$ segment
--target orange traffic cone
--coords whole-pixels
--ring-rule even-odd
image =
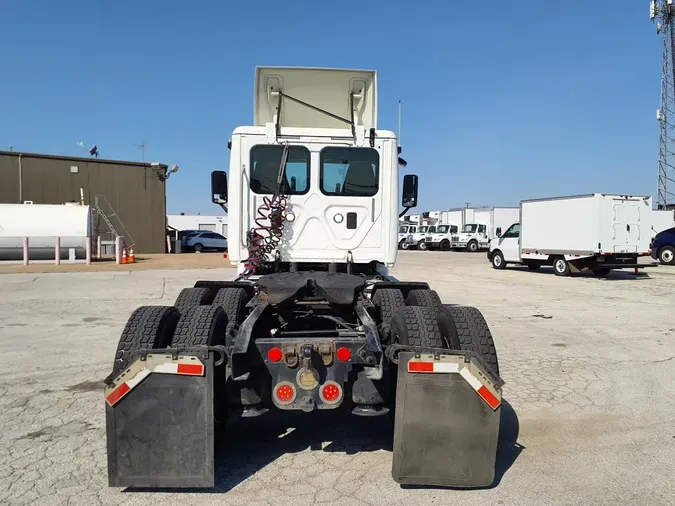
[[[122,249],[121,264],[125,264],[129,263],[128,258],[127,249],[125,248]]]
[[[133,247],[129,247],[128,263],[135,263],[135,253]]]

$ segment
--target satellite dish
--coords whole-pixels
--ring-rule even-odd
[[[93,145],[91,149],[90,147],[89,154],[92,156],[98,157],[98,149],[96,145]]]

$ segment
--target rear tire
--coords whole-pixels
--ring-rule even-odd
[[[665,246],[659,250],[659,260],[661,264],[666,265],[675,265],[675,249],[671,246]]]
[[[217,306],[221,306],[225,312],[228,320],[227,327],[227,335],[226,344],[229,346],[233,344],[236,336],[236,331],[239,325],[245,320],[247,311],[246,306],[250,299],[250,297],[244,288],[229,287],[227,288],[221,288],[217,293],[213,300],[212,305]]]
[[[442,306],[442,302],[436,291],[428,289],[415,289],[410,291],[405,301],[405,306],[415,306],[428,307],[438,311]]]
[[[444,305],[437,314],[438,326],[444,336],[451,345],[455,344],[463,351],[470,351],[478,355],[494,375],[499,376],[499,368],[497,354],[492,336],[486,321],[481,312],[476,307]]]
[[[116,375],[125,370],[139,355],[131,355],[135,351],[157,348],[165,348],[169,346],[181,314],[178,309],[172,306],[143,306],[136,309],[128,319],[119,341],[113,365],[113,374]]]
[[[492,265],[494,269],[502,270],[505,269],[506,265],[503,255],[498,249],[497,251],[493,252],[491,260]]]
[[[417,346],[432,348],[447,348],[445,340],[442,335],[436,320],[436,311],[429,307],[417,306],[406,306],[398,309],[391,320],[391,342],[404,345]]]
[[[378,289],[373,297],[373,303],[376,307],[382,331],[387,338],[384,342],[388,342],[388,339],[390,327],[390,322],[398,308],[405,306],[405,300],[400,289],[385,288],[387,289]]]
[[[227,315],[221,306],[212,306],[195,306],[190,308],[180,317],[171,343],[172,347],[212,346],[225,344],[225,333],[228,322]]]
[[[206,305],[210,304],[213,299],[211,291],[206,288],[184,288],[179,294],[174,303],[174,306],[182,311],[186,310],[193,306]]]
[[[561,256],[554,259],[553,265],[554,269],[554,273],[559,276],[568,276],[570,273],[570,266],[568,261],[563,257]]]

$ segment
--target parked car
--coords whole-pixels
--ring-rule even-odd
[[[191,250],[198,252],[209,250],[226,251],[227,249],[227,238],[217,233],[209,231],[199,231],[197,234],[191,233],[183,235],[181,245],[184,250]]]
[[[662,231],[655,236],[651,244],[651,256],[662,264],[667,265],[675,265],[675,227]]]

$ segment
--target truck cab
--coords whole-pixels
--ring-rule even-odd
[[[426,249],[439,249],[443,251],[447,251],[450,250],[451,244],[451,235],[457,233],[458,229],[457,225],[437,225],[434,232],[427,233],[425,240]]]
[[[357,269],[375,269],[384,276],[395,262],[399,243],[398,165],[401,161],[398,143],[394,132],[377,129],[377,92],[375,71],[337,71],[326,69],[258,67],[256,71],[253,126],[237,127],[232,136],[228,192],[214,194],[214,203],[225,203],[237,213],[229,213],[229,260],[242,273],[263,272],[265,263],[275,262],[275,269],[295,269],[301,264],[311,264],[320,269],[350,265]],[[409,174],[404,177],[402,208],[407,209],[416,206],[417,176]],[[275,219],[285,223],[281,228],[270,226]]]
[[[416,234],[418,226],[414,225],[400,225],[398,232],[398,245],[399,249],[409,249],[414,241],[414,234]]]
[[[453,236],[451,242],[451,247],[458,249],[465,249],[472,252],[476,252],[480,249],[484,249],[488,247],[488,233],[486,224],[469,223],[463,226],[461,232]]]
[[[520,223],[515,223],[508,228],[504,233],[499,236],[492,239],[489,243],[487,252],[488,258],[491,262],[497,261],[495,268],[502,268],[501,262],[508,263],[517,264],[521,263],[520,246]],[[501,255],[495,256],[492,254],[496,251],[500,251]]]

